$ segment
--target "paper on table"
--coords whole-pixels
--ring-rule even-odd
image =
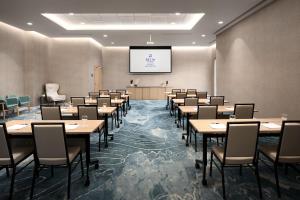
[[[277,124],[270,122],[271,123],[266,122],[268,123],[263,123],[262,125],[268,128],[275,129],[282,127],[281,126]]]
[[[227,107],[224,109],[229,110],[234,110],[234,107]]]
[[[17,124],[13,125],[7,128],[9,130],[18,130],[24,128],[28,126],[28,124]]]
[[[225,129],[226,128],[225,124],[217,123],[216,123],[209,124],[210,127],[214,129]]]
[[[79,125],[77,124],[69,124],[65,125],[65,128],[68,130],[75,129],[79,127]]]

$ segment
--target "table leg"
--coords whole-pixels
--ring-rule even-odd
[[[187,129],[186,127],[187,131],[186,145],[187,146],[189,146],[189,142],[188,142],[190,135],[190,129],[189,125],[190,113],[185,114],[187,115]]]
[[[196,168],[200,168],[200,164],[201,162],[203,167],[202,172],[203,174],[202,179],[202,183],[203,185],[207,185],[206,175],[207,159],[207,135],[205,134],[203,134],[203,161],[197,160],[195,160],[195,166]]]
[[[172,99],[171,97],[170,104],[171,104],[170,107],[170,115],[171,117],[174,111],[174,104]]]
[[[128,95],[127,104],[129,111],[131,108],[130,101],[130,97]]]
[[[123,109],[123,116],[126,117],[126,110],[125,103],[126,105],[125,101],[122,105]]]
[[[105,148],[109,147],[108,146],[108,140],[107,142],[108,133],[108,115],[106,112],[105,117],[105,128],[104,126],[105,130],[104,128],[105,133],[104,131],[105,144]]]
[[[117,128],[119,128],[119,121],[120,123],[119,118],[119,105],[117,105],[117,120],[118,124],[117,122]]]
[[[86,180],[85,185],[88,186],[90,185],[89,172],[89,165],[91,164],[95,164],[95,168],[98,169],[99,167],[99,161],[97,160],[91,160],[90,155],[90,135],[88,134],[89,135],[85,135],[85,144],[86,160],[86,165],[87,169],[86,174],[87,172],[87,176]]]
[[[167,110],[169,106],[169,96],[167,96],[167,100],[166,109]]]

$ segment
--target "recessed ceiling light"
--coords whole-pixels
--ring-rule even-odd
[[[73,16],[75,14],[73,13],[69,13],[70,16]]]
[[[27,22],[27,25],[32,26],[34,24],[31,22]]]
[[[69,13],[64,14],[54,13],[42,13],[43,16],[54,22],[67,30],[191,30],[199,21],[206,13],[186,13],[176,17],[181,20],[178,22],[174,20],[174,22],[177,22],[176,25],[170,24],[171,21],[167,22],[160,20],[155,20],[150,23],[142,23],[145,18],[145,14],[147,14],[149,21],[153,17],[162,15],[170,18],[174,17],[175,13],[168,13],[152,14],[150,15],[146,13],[130,13],[135,16],[136,23],[130,21],[125,23],[121,23],[122,19],[126,20],[128,16],[128,12],[125,16],[125,14],[110,13],[102,14],[97,13],[91,14],[84,13],[86,14],[75,13],[76,17],[79,17],[88,21],[92,21],[97,18],[97,19],[102,18],[106,19],[106,17],[117,16],[115,19],[110,22],[97,22],[92,24],[86,23],[84,26],[74,19],[67,14]]]
[[[218,24],[223,24],[225,22],[222,21],[218,21]]]
[[[82,25],[86,24],[84,22],[80,22],[81,26]]]
[[[178,16],[182,14],[178,12],[176,12],[176,13],[174,14]]]
[[[107,38],[109,36],[106,34],[104,34],[103,37]]]
[[[114,42],[111,42],[112,45],[114,45]]]
[[[197,43],[194,41],[191,43],[194,45]]]
[[[200,35],[203,37],[206,37],[206,35],[204,34]]]
[[[172,26],[173,25],[177,24],[175,22],[171,22]]]

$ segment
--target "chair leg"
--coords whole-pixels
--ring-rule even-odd
[[[239,175],[242,176],[242,165],[240,165],[239,168]]]
[[[34,165],[33,174],[32,183],[30,195],[30,199],[34,198],[33,197],[34,190],[35,182],[36,177],[38,168],[36,165],[37,164]]]
[[[80,158],[81,170],[82,178],[84,175],[84,169],[83,165],[82,152],[80,152]]]
[[[258,187],[259,191],[259,197],[262,198],[262,192],[260,180],[259,172],[258,168],[258,164],[256,164],[255,167],[255,172],[257,180]]]
[[[54,168],[55,167],[51,166],[51,177],[55,176],[54,175]]]
[[[210,164],[210,168],[209,175],[212,176],[212,169],[213,157],[213,153],[211,152]]]
[[[100,142],[101,144],[101,130],[98,128],[99,137],[98,150],[100,153],[101,146]],[[113,120],[113,119],[112,118],[112,120]],[[112,121],[112,123],[113,123],[113,122]]]
[[[9,199],[11,200],[12,198],[13,193],[14,189],[14,185],[16,173],[16,168],[14,165],[13,168],[11,180],[10,191]]]
[[[71,179],[71,167],[69,164],[68,169],[68,185],[67,198],[70,199],[70,193]]]
[[[195,131],[194,135],[195,145],[195,152],[197,152],[197,136]]]
[[[223,199],[226,199],[225,190],[225,185],[224,172],[224,167],[222,166],[221,168],[222,182],[223,197]]]
[[[288,175],[288,164],[285,164],[285,175]]]
[[[277,164],[274,163],[274,169],[276,182],[277,192],[279,198],[281,198],[280,188],[279,183],[278,172],[277,168]]]
[[[6,167],[6,174],[8,178],[10,176],[9,171],[9,167]]]

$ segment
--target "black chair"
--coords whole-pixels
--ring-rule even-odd
[[[234,109],[234,114],[236,119],[252,119],[254,115],[254,109],[255,105],[254,103],[251,103],[247,104],[235,104]]]
[[[262,198],[262,194],[260,181],[258,168],[257,153],[257,147],[258,137],[260,126],[260,122],[227,122],[226,138],[224,147],[217,146],[213,146],[211,151],[210,172],[210,176],[212,176],[212,163],[214,163],[222,176],[222,180],[223,198],[226,199],[225,191],[225,187],[224,168],[231,167],[239,167],[241,176],[241,172],[242,166],[250,167],[254,172],[256,176],[259,192],[260,199]],[[214,160],[214,156],[218,162],[218,163]]]
[[[62,120],[61,110],[59,105],[53,106],[46,105],[42,105],[40,106],[41,112],[42,120]]]
[[[281,197],[280,187],[279,183],[278,170],[279,165],[285,165],[285,171],[287,176],[288,167],[292,167],[298,172],[300,171],[294,166],[300,163],[300,147],[299,143],[300,139],[300,121],[283,121],[282,123],[280,136],[278,145],[261,145],[259,148],[259,153],[265,156],[268,160],[272,162],[274,166],[274,171],[276,183],[278,197]],[[266,164],[263,160],[261,161]]]
[[[72,165],[76,158],[80,155],[80,160],[82,177],[84,176],[82,156],[82,152],[80,146],[67,146],[65,130],[65,123],[31,123],[32,129],[34,145],[34,151],[35,163],[33,173],[32,185],[31,190],[30,197],[32,200],[34,191],[36,177],[40,170],[45,167],[51,167],[51,171],[53,176],[53,167],[57,166],[64,167],[68,168],[68,186],[67,197],[69,200],[70,196],[71,178],[71,174],[76,167],[79,163],[77,163],[72,170]]]
[[[84,105],[85,103],[85,97],[70,97],[70,98],[72,105],[72,106],[77,107],[77,105]]]
[[[20,170],[16,171],[17,166],[26,159],[33,153],[33,149],[34,148],[25,146],[23,147],[20,146],[12,148],[10,141],[8,137],[7,129],[5,123],[0,123],[0,170],[4,169],[5,167],[7,176],[8,177],[10,176],[9,172],[9,168],[12,168],[12,174],[10,188],[9,199],[12,199],[13,195],[15,179],[16,175],[17,174],[30,164],[32,162],[30,162],[20,169]]]

